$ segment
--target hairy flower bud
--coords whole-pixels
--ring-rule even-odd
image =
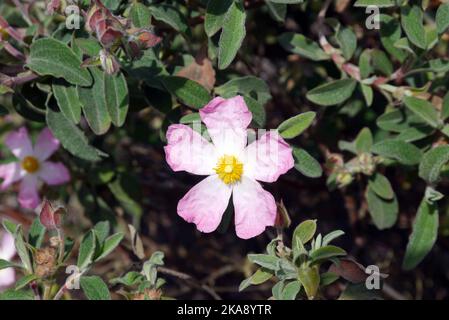
[[[65,213],[65,209],[61,207],[55,209],[48,200],[45,199],[39,216],[41,224],[44,225],[45,228],[49,230],[59,229],[61,226],[61,216]]]
[[[115,57],[111,54],[105,50],[101,50],[100,53],[100,61],[102,68],[107,74],[112,75],[117,73],[120,69],[120,65]]]
[[[42,278],[46,278],[54,274],[56,270],[56,249],[49,247],[41,249],[37,249],[35,256],[35,260],[36,266],[35,272],[36,276]]]

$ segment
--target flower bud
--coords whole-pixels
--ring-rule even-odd
[[[275,223],[274,227],[278,228],[287,229],[291,224],[291,220],[289,216],[288,212],[282,200],[281,201],[280,203],[276,203],[277,205],[277,213]]]
[[[61,207],[56,209],[52,207],[51,203],[47,200],[45,199],[39,216],[41,224],[48,230],[52,230],[59,229],[61,226],[61,216],[65,213],[65,209]]]
[[[353,177],[351,174],[351,173],[345,171],[337,174],[336,179],[336,181],[338,185],[340,188],[344,187],[348,185],[353,181]]]
[[[100,53],[100,61],[102,68],[107,74],[112,75],[117,73],[120,69],[120,65],[114,56],[105,50],[101,50]]]
[[[360,168],[360,171],[364,174],[369,176],[373,174],[376,167],[371,154],[367,153],[364,153],[360,155],[358,159]]]
[[[56,250],[50,247],[46,247],[48,248],[37,249],[35,256],[35,260],[36,266],[35,273],[37,277],[43,278],[47,278],[51,276],[55,273],[56,269]]]

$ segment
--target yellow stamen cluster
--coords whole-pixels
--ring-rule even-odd
[[[243,173],[243,165],[235,156],[227,155],[223,155],[219,160],[216,167],[214,169],[218,175],[221,180],[226,184],[233,184],[240,181]]]
[[[39,166],[39,162],[35,157],[29,156],[28,156],[23,159],[21,164],[23,169],[29,173],[34,173],[39,170],[40,164]]]

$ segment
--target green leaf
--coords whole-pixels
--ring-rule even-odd
[[[149,9],[143,4],[138,2],[134,2],[131,7],[130,12],[129,14],[133,25],[137,28],[145,28],[150,26],[151,24],[151,13]]]
[[[405,165],[415,165],[419,163],[421,159],[422,155],[422,151],[413,144],[398,140],[385,140],[377,143],[372,147],[371,151],[382,156],[386,158],[392,158]]]
[[[278,268],[278,264],[279,258],[275,256],[264,254],[248,254],[248,259],[253,263],[270,270],[275,270]]]
[[[30,254],[26,245],[25,240],[23,234],[22,226],[18,225],[17,229],[15,231],[14,235],[16,251],[20,258],[25,269],[30,273],[31,273],[33,269],[30,257]]]
[[[282,300],[295,300],[301,288],[301,282],[297,280],[296,280],[287,284],[284,288],[282,294]]]
[[[436,20],[437,30],[439,34],[444,33],[449,26],[449,3],[442,3],[438,8],[436,15]]]
[[[86,268],[92,263],[96,247],[96,241],[95,232],[91,229],[84,237],[80,245],[77,263],[77,266],[81,269],[79,270],[83,270]]]
[[[392,200],[387,200],[379,197],[373,189],[371,185],[368,185],[366,193],[366,197],[368,205],[368,208],[374,223],[378,229],[383,230],[392,227],[396,222],[398,214],[398,205],[395,195]]]
[[[0,294],[0,300],[34,300],[34,296],[31,290],[20,290],[8,289]]]
[[[251,112],[253,117],[252,121],[257,127],[261,128],[265,126],[266,118],[266,113],[264,108],[262,104],[256,100],[249,96],[244,96],[244,99],[246,104],[248,108]]]
[[[74,85],[88,86],[92,84],[92,79],[88,71],[81,67],[82,61],[67,45],[60,41],[52,38],[43,38],[35,41],[31,46],[30,54],[27,65],[33,71],[41,75],[51,75],[58,78],[62,78]]]
[[[316,220],[305,220],[300,224],[296,227],[293,234],[292,247],[295,252],[300,250],[300,246],[304,245],[312,239],[316,231]]]
[[[18,280],[15,285],[15,290],[19,290],[23,288],[29,284],[31,282],[39,278],[37,276],[33,274],[28,274],[30,275],[27,275]]]
[[[325,236],[323,237],[322,242],[322,246],[326,246],[327,245],[335,239],[345,234],[342,230],[336,230],[329,233]]]
[[[436,203],[429,204],[428,202],[423,199],[421,203],[413,227],[413,231],[408,242],[402,268],[405,270],[410,270],[416,267],[431,250],[437,238],[439,219],[438,208]]]
[[[220,86],[215,88],[215,93],[220,96],[224,98],[230,98],[235,96],[239,94],[250,97],[258,101],[259,103],[264,104],[271,99],[270,89],[264,80],[261,79],[254,76],[246,76],[234,78],[230,80],[224,84]]]
[[[101,278],[97,276],[82,276],[80,279],[80,284],[83,291],[86,296],[89,300],[111,300],[110,292],[107,286]]]
[[[298,269],[298,279],[301,283],[305,290],[308,298],[310,300],[314,299],[318,290],[320,282],[320,277],[319,270],[318,266],[309,267],[305,266],[302,267]]]
[[[438,128],[440,124],[439,115],[435,107],[429,102],[425,100],[413,97],[414,96],[405,96],[404,99],[405,106],[411,111],[418,116],[428,124],[434,128]]]
[[[95,234],[98,241],[101,245],[103,245],[110,232],[110,222],[108,221],[99,221],[94,227]]]
[[[115,278],[111,280],[110,281],[111,284],[122,284],[128,286],[132,286],[142,282],[143,278],[144,278],[142,274],[139,272],[133,271],[129,271],[131,272],[126,273],[126,275],[120,278]]]
[[[287,6],[286,4],[276,3],[273,2],[268,0],[265,0],[268,9],[270,14],[276,21],[280,22],[284,22],[287,12]]]
[[[401,26],[399,21],[395,18],[389,15],[381,14],[380,17],[381,22],[380,25],[380,38],[383,46],[389,54],[393,56],[401,62],[404,61],[407,55],[405,51],[397,48],[394,44],[401,38],[402,32]]]
[[[76,87],[68,85],[62,81],[53,81],[52,89],[59,108],[60,110],[67,119],[76,124],[80,122],[81,116],[81,105]]]
[[[395,0],[357,0],[355,4],[353,5],[356,7],[361,7],[376,6],[380,8],[391,7],[396,6]]]
[[[226,14],[233,2],[232,0],[209,0],[207,6],[204,25],[205,31],[208,37],[211,37],[220,30],[223,26]]]
[[[182,102],[188,106],[195,109],[199,109],[206,105],[211,99],[210,95],[207,89],[206,89],[198,83],[192,80],[186,78],[175,76],[162,76],[162,82],[164,86],[170,93],[174,95]]]
[[[419,176],[430,184],[436,183],[439,179],[441,170],[444,165],[449,162],[449,145],[440,145],[426,152],[423,156],[421,162],[419,166]]]
[[[111,118],[108,111],[105,86],[105,73],[98,68],[89,68],[93,76],[94,80],[93,86],[89,87],[78,87],[78,94],[86,120],[93,132],[98,135],[104,134],[109,130],[111,123]]]
[[[337,33],[336,32],[335,38],[346,60],[350,60],[354,53],[357,47],[357,39],[355,33],[349,28],[340,28]]]
[[[101,254],[94,261],[98,261],[103,258],[110,254],[120,243],[125,235],[122,233],[116,233],[106,239],[104,244],[102,250]]]
[[[341,79],[324,84],[317,87],[309,91],[306,96],[308,100],[316,104],[323,106],[330,106],[339,104],[347,100],[352,94],[357,84],[356,80],[352,79]]]
[[[75,38],[74,41],[75,45],[79,47],[82,51],[83,52],[89,56],[94,57],[98,56],[100,51],[102,48],[100,44],[96,40],[92,39],[80,38]]]
[[[385,54],[385,52],[380,50],[374,49],[371,53],[372,62],[374,69],[378,71],[386,76],[390,76],[393,72],[393,66],[391,62],[389,57]]]
[[[373,191],[380,197],[387,200],[392,200],[395,196],[394,192],[389,181],[385,176],[380,173],[376,172],[374,175],[369,178],[369,182],[368,183],[372,191]]]
[[[218,66],[220,70],[227,68],[232,62],[241,46],[246,34],[245,22],[246,20],[246,13],[241,1],[234,1],[226,14],[223,24],[222,32],[219,39],[218,60]]]
[[[330,245],[326,246],[324,246],[317,249],[311,252],[310,257],[313,261],[316,261],[328,259],[339,256],[343,256],[347,254],[345,250],[336,246]]]
[[[427,47],[426,32],[423,23],[423,12],[420,6],[416,5],[410,6],[406,5],[406,6],[401,7],[401,23],[404,30],[407,36],[411,43],[422,49],[426,49]]]
[[[127,83],[123,73],[120,73],[116,75],[109,75],[104,72],[104,94],[106,98],[106,103],[110,118],[115,126],[120,127],[124,124],[128,111],[129,103],[129,99]]]
[[[2,259],[0,259],[0,270],[12,267],[18,267],[18,265],[12,262]]]
[[[327,60],[331,58],[324,52],[317,43],[307,38],[301,34],[297,34],[288,32],[283,34],[279,37],[279,42],[284,49],[314,61],[318,61]]]
[[[28,237],[28,241],[30,245],[36,248],[40,248],[45,235],[46,230],[44,226],[41,223],[39,218],[35,218],[29,230]]]
[[[295,116],[286,120],[279,125],[277,129],[282,137],[286,139],[290,139],[294,138],[298,136],[305,130],[310,126],[315,118],[316,114],[315,112],[310,111],[308,112],[302,113]]]
[[[250,283],[253,285],[258,285],[263,283],[267,281],[273,277],[273,273],[263,268],[259,268],[251,277],[251,279]]]
[[[160,5],[155,6],[151,6],[150,9],[152,15],[155,19],[163,22],[167,24],[177,31],[184,33],[189,33],[189,29],[187,21],[184,15],[175,8],[171,6],[167,5]]]
[[[361,83],[360,85],[365,101],[367,106],[369,107],[372,105],[373,99],[373,89],[369,86]]]
[[[62,113],[53,111],[49,108],[47,108],[47,124],[56,138],[60,141],[64,148],[74,155],[82,159],[90,161],[99,161],[101,157],[106,155],[105,153],[89,145],[87,138],[81,130],[72,122],[67,119]]]
[[[355,146],[355,150],[356,150],[358,154],[366,153],[370,153],[373,142],[373,137],[371,132],[369,128],[365,127],[359,133],[356,138],[354,142]]]
[[[293,155],[295,159],[295,168],[304,175],[311,178],[319,178],[322,174],[322,169],[320,163],[307,152],[306,150],[294,147],[293,150]]]

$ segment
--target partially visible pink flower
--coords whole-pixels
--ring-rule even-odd
[[[15,245],[14,242],[14,238],[10,234],[5,232],[3,235],[0,232],[0,259],[9,261],[13,258],[16,253]],[[0,291],[12,285],[15,281],[15,272],[13,268],[7,268],[0,271]]]
[[[247,129],[252,119],[252,115],[241,95],[230,99],[216,98],[200,110],[200,116],[207,128],[213,143],[209,142],[197,132],[185,125],[179,124],[172,125],[168,128],[167,135],[168,144],[165,148],[167,162],[174,171],[185,171],[199,175],[208,175],[205,179],[192,188],[179,202],[177,210],[179,215],[187,221],[195,223],[198,229],[203,232],[212,232],[218,227],[232,195],[235,212],[236,233],[240,238],[245,239],[257,236],[264,231],[267,226],[274,226],[277,209],[274,198],[269,192],[265,191],[257,180],[265,182],[275,182],[279,176],[285,173],[293,167],[294,163],[291,147],[284,141],[276,131],[271,131],[262,135],[259,140],[253,142],[247,146]]]
[[[10,133],[5,139],[5,144],[12,152],[17,157],[19,161],[10,163],[4,165],[0,165],[0,178],[4,180],[0,186],[0,190],[4,190],[11,186],[15,182],[21,181],[18,200],[21,206],[30,209],[35,209],[41,201],[38,192],[39,184],[41,180],[49,185],[60,185],[66,183],[70,180],[70,175],[68,169],[61,163],[48,161],[49,157],[59,148],[60,143],[52,134],[47,127],[38,136],[36,143],[33,147],[26,128],[22,127],[18,131]]]

